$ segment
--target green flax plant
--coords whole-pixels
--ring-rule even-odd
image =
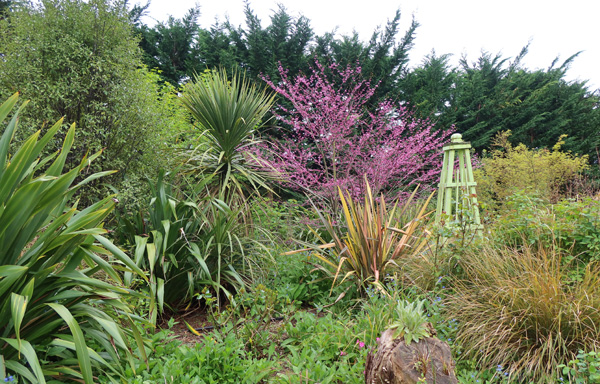
[[[174,308],[179,304],[192,298],[198,285],[209,282],[205,277],[210,275],[202,257],[198,258],[190,251],[198,240],[203,224],[201,210],[196,202],[176,199],[172,191],[171,186],[166,179],[169,175],[161,171],[155,183],[149,182],[152,195],[148,210],[140,209],[139,216],[120,216],[119,221],[119,231],[132,249],[136,265],[148,273],[147,289],[150,299],[148,310],[150,321],[155,325],[158,315],[163,313],[165,305]],[[131,273],[125,273],[124,280],[127,286],[136,287],[138,282]]]
[[[210,193],[214,196],[223,196],[228,203],[235,200],[244,202],[247,191],[259,192],[260,188],[270,190],[268,183],[275,175],[275,171],[255,154],[261,142],[257,137],[257,132],[264,124],[263,119],[274,103],[274,94],[269,95],[265,89],[260,89],[235,72],[230,81],[226,72],[221,69],[206,72],[185,86],[181,100],[196,121],[201,132],[197,145],[193,149],[181,151],[184,162],[184,172],[196,176],[215,175]]]
[[[558,366],[576,358],[578,350],[595,351],[600,347],[600,267],[597,263],[589,263],[578,282],[568,278],[569,268],[562,259],[562,254],[558,246],[525,245],[517,249],[508,247],[500,248],[487,244],[463,255],[460,262],[465,275],[454,283],[453,292],[445,302],[448,318],[456,319],[460,325],[458,329],[457,340],[463,347],[466,355],[479,359],[480,363],[490,366],[501,366],[513,377],[520,377],[536,383],[557,382]]]
[[[148,272],[149,278],[147,288],[149,295],[149,319],[155,324],[159,315],[163,313],[165,306],[174,310],[183,305],[188,305],[193,297],[207,286],[214,292],[221,292],[229,297],[245,285],[245,282],[252,279],[256,272],[255,258],[248,253],[257,247],[263,247],[261,254],[269,254],[262,242],[250,239],[247,226],[242,219],[242,208],[232,208],[224,201],[212,196],[193,191],[191,185],[188,189],[190,196],[179,197],[167,180],[168,175],[161,171],[156,182],[151,184],[150,188],[153,194],[147,214],[145,210],[140,211],[140,216],[145,219],[140,220],[136,217],[120,217],[119,229],[130,246],[137,266]],[[192,187],[196,190],[202,190],[212,181],[209,175],[199,183]],[[129,286],[137,286],[137,282],[131,273],[125,273],[125,283]],[[220,306],[220,295],[216,294],[217,301]]]
[[[137,348],[145,359],[143,342],[125,299],[133,293],[123,288],[118,270],[127,270],[144,276],[131,259],[103,236],[106,232],[101,224],[115,206],[111,196],[106,198],[80,210],[76,201],[69,205],[75,192],[89,182],[112,172],[97,173],[80,179],[81,172],[101,153],[83,157],[78,165],[68,171],[63,168],[74,142],[75,125],[66,132],[61,151],[47,157],[41,157],[47,144],[57,139],[56,135],[62,125],[61,119],[42,136],[38,131],[25,140],[11,156],[9,149],[23,105],[4,128],[0,143],[0,381],[8,373],[15,375],[24,383],[69,382],[97,383],[97,372],[109,376],[122,375],[122,358],[130,362],[134,370],[131,340],[137,340]],[[17,93],[0,106],[0,122],[5,120],[19,99]]]
[[[398,218],[406,218],[405,214],[417,191],[415,190],[401,207],[397,202],[389,210],[383,196],[375,200],[367,181],[365,191],[364,204],[355,201],[349,193],[344,194],[339,188],[339,193],[342,209],[342,217],[340,225],[336,224],[333,218],[319,213],[322,224],[333,240],[327,243],[317,231],[313,230],[314,235],[321,240],[322,245],[308,247],[317,251],[315,255],[321,262],[320,267],[333,277],[333,287],[338,280],[340,284],[347,279],[355,279],[361,292],[371,283],[383,290],[381,279],[392,269],[400,266],[400,262],[409,255],[421,252],[426,243],[427,232],[425,225],[427,206],[433,195],[428,198],[411,219],[404,223],[398,221]]]

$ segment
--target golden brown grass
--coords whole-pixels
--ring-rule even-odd
[[[458,339],[468,354],[479,359],[481,363],[493,366],[501,365],[513,376],[524,376],[537,382],[550,382],[556,372],[557,366],[574,358],[578,350],[593,350],[600,347],[600,269],[598,265],[588,265],[580,280],[575,282],[566,278],[567,268],[562,264],[560,253],[555,249],[525,247],[518,250],[506,248],[497,250],[490,245],[477,252],[469,252],[463,256],[461,262],[465,271],[465,278],[455,284],[455,293],[448,298],[446,304],[448,314],[463,324],[459,328]]]

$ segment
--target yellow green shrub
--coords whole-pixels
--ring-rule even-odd
[[[583,170],[588,169],[588,159],[587,155],[580,156],[561,151],[566,135],[562,135],[552,149],[531,149],[522,144],[514,146],[508,141],[511,131],[502,131],[493,140],[493,149],[488,156],[484,156],[481,167],[475,170],[475,179],[478,184],[478,193],[480,201],[490,208],[499,208],[507,198],[512,195],[515,191],[526,190],[547,201],[554,202],[564,196],[566,187],[578,178]]]

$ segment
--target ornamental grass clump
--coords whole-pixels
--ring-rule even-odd
[[[404,218],[407,211],[417,191],[415,190],[408,200],[401,206],[397,203],[389,209],[382,194],[378,200],[374,197],[367,181],[363,205],[347,192],[343,193],[339,188],[339,196],[342,208],[342,217],[339,224],[334,219],[319,212],[321,220],[332,241],[326,242],[317,231],[313,230],[314,235],[322,241],[322,245],[309,248],[317,250],[316,256],[322,263],[320,267],[333,277],[333,286],[348,279],[356,279],[360,293],[364,293],[368,284],[373,284],[382,289],[381,280],[392,268],[399,267],[398,262],[409,255],[420,252],[426,243],[427,232],[424,226],[427,215],[426,208],[433,195],[428,198],[411,219],[403,223],[397,218]]]
[[[600,266],[596,263],[589,264],[579,281],[574,282],[568,278],[568,268],[561,260],[561,254],[557,247],[540,247],[524,246],[518,250],[510,248],[496,249],[489,245],[476,252],[467,252],[460,260],[465,273],[464,279],[456,283],[454,293],[445,301],[450,318],[456,318],[460,324],[457,338],[468,354],[479,359],[481,363],[490,366],[503,366],[512,377],[519,377],[537,382],[554,382],[558,366],[575,358],[579,350],[597,350],[600,345]]]

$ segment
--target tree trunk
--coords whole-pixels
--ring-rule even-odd
[[[381,336],[377,353],[373,356],[370,352],[367,357],[365,374],[366,384],[410,384],[417,383],[456,384],[457,380],[454,371],[455,364],[451,357],[451,353],[448,344],[434,337],[428,337],[407,345],[403,339],[393,339],[393,330],[388,329]],[[429,323],[428,327],[432,330],[431,334],[435,336],[435,331]]]

